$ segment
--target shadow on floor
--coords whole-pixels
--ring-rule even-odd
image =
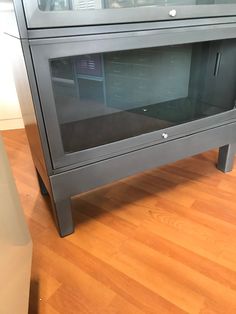
[[[29,300],[29,314],[38,314],[39,312],[39,297],[40,299],[39,292],[39,281],[35,279],[31,279],[30,287]]]

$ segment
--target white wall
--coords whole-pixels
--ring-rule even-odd
[[[28,305],[31,267],[32,249],[32,242],[24,217],[23,211],[20,205],[19,199],[12,175],[7,157],[2,140],[0,135],[0,167],[1,171],[0,180],[0,198],[1,202],[0,209],[0,251],[1,249],[0,260],[1,277],[0,284],[0,312],[6,314],[24,314],[28,313]]]
[[[14,47],[12,41],[7,40],[7,36],[3,34],[3,31],[9,21],[6,17],[8,9],[9,11],[11,8],[9,4],[0,3],[0,130],[9,129],[23,128],[23,123],[18,100],[15,87],[10,59],[8,55],[10,50],[14,51]]]

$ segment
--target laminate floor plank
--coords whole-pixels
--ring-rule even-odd
[[[2,132],[20,198],[33,241],[33,255],[29,314],[175,314],[236,314],[236,164],[232,172],[225,174],[216,169],[217,150],[213,150],[131,177],[73,198],[72,203],[76,229],[74,234],[62,239],[58,235],[51,212],[49,199],[40,194],[34,167],[31,157],[26,135],[23,129]]]

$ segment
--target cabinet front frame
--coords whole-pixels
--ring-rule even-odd
[[[72,37],[47,39],[30,40],[31,51],[35,72],[41,106],[43,114],[52,162],[54,169],[71,168],[89,164],[157,144],[165,142],[161,135],[164,131],[169,134],[168,141],[211,128],[236,120],[236,110],[234,109],[216,115],[145,134],[78,152],[68,153],[64,152],[56,110],[51,79],[49,64],[50,59],[86,54],[108,52],[132,49],[167,46],[170,45],[190,43],[231,38],[235,38],[236,30],[236,24],[226,24],[224,25],[204,26],[167,30],[160,30],[133,32]]]
[[[124,23],[156,21],[188,19],[215,17],[225,17],[236,16],[236,4],[197,5],[165,6],[148,6],[113,9],[100,9],[69,11],[43,11],[39,9],[37,0],[22,0],[28,29],[46,28],[79,26],[92,25],[117,24]],[[175,17],[170,17],[169,13],[171,9],[175,9],[177,13]]]

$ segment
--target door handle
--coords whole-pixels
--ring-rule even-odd
[[[222,56],[221,53],[217,52],[216,57],[215,65],[214,70],[214,75],[215,77],[218,76],[219,71],[220,67],[221,59]]]

